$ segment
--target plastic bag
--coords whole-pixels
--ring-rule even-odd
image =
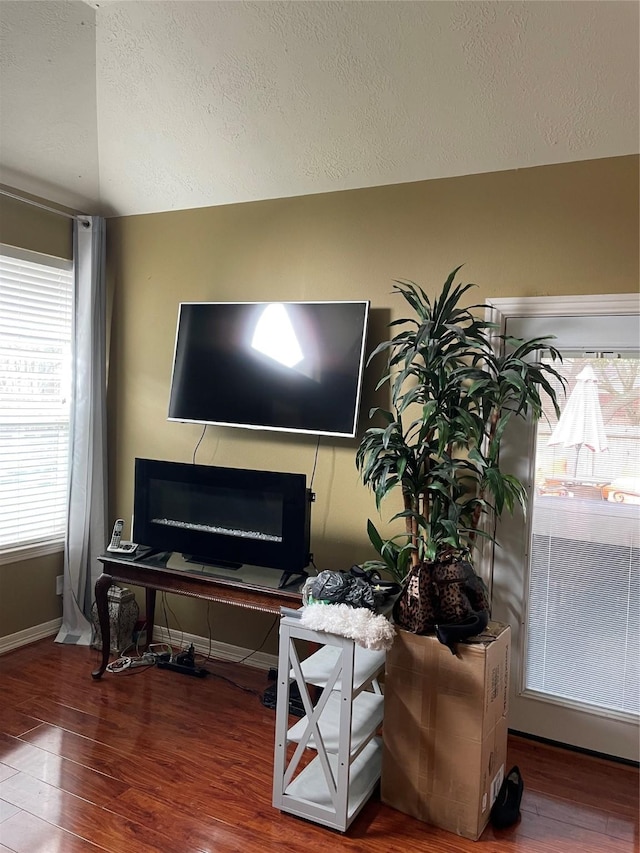
[[[310,594],[315,601],[327,604],[344,603],[354,607],[363,607],[374,611],[377,606],[375,593],[370,581],[363,577],[356,577],[348,573],[325,570],[320,572],[310,587]]]

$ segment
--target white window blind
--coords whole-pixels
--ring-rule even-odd
[[[71,262],[0,246],[0,554],[45,542],[63,541],[65,535],[69,460],[73,275]]]
[[[537,424],[535,493],[532,510],[531,551],[527,650],[525,686],[528,691],[552,696],[576,705],[635,715],[640,713],[640,439],[640,363],[637,358],[566,357],[559,370],[568,380],[567,399],[559,398],[568,413],[572,394],[580,404],[573,408],[565,430],[566,445],[555,441],[556,416],[546,400],[545,416]],[[589,407],[600,408],[603,432],[598,441],[583,436],[584,423],[590,416]],[[578,380],[585,365],[592,367],[598,388],[596,400],[589,400]],[[601,446],[597,452],[588,445]]]

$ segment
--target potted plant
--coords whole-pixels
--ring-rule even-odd
[[[372,522],[368,522],[369,537],[381,560],[368,562],[364,567],[387,568],[395,579],[404,583],[402,597],[438,595],[434,582],[456,579],[471,587],[478,579],[471,567],[471,554],[481,539],[495,539],[489,525],[506,510],[512,512],[516,504],[525,505],[526,493],[520,480],[500,468],[500,446],[509,420],[532,415],[535,420],[542,415],[541,392],[546,391],[558,413],[558,405],[552,380],[564,381],[550,364],[561,356],[545,337],[525,340],[493,335],[494,325],[472,313],[485,305],[460,306],[464,295],[475,285],[454,283],[460,266],[449,275],[439,296],[432,300],[415,283],[397,280],[393,288],[410,306],[413,316],[393,321],[389,326],[398,330],[392,338],[376,346],[366,365],[382,353],[387,354],[387,365],[377,387],[390,386],[391,409],[376,407],[369,414],[381,423],[366,430],[356,453],[356,464],[364,484],[373,490],[378,510],[383,499],[399,488],[403,506],[390,521],[402,520],[405,530],[384,540]],[[419,634],[431,629],[437,614],[423,612],[418,619],[408,617],[406,607],[395,612],[397,624]],[[504,344],[504,354],[494,350],[496,338]]]

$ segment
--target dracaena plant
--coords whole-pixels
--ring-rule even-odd
[[[541,392],[547,393],[558,415],[559,409],[553,380],[565,384],[551,363],[562,357],[546,337],[523,340],[495,334],[495,325],[473,314],[487,306],[460,307],[461,300],[474,284],[455,284],[460,266],[449,275],[439,296],[431,301],[422,288],[409,281],[396,281],[392,290],[408,303],[413,316],[393,321],[389,326],[398,330],[392,338],[378,345],[366,363],[386,353],[387,365],[377,387],[390,386],[391,409],[373,408],[369,416],[380,424],[366,429],[356,454],[356,464],[364,484],[373,490],[378,511],[385,496],[400,488],[404,506],[390,521],[403,520],[405,530],[389,539],[383,539],[371,521],[367,522],[369,537],[381,560],[367,563],[388,569],[395,578],[402,581],[411,566],[458,555],[468,558],[479,537],[494,538],[480,525],[483,517],[511,512],[517,504],[525,506],[526,492],[520,480],[500,468],[500,445],[510,419],[542,416]]]

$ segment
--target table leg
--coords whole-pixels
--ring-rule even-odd
[[[93,679],[99,679],[105,671],[109,661],[110,651],[110,624],[108,602],[108,591],[113,582],[111,575],[103,573],[96,581],[95,590],[95,599],[101,634],[102,650],[102,659],[99,668],[92,672]]]
[[[153,642],[154,618],[156,591],[155,589],[147,587],[146,590],[145,600],[146,614],[146,647],[148,650],[149,644]]]

